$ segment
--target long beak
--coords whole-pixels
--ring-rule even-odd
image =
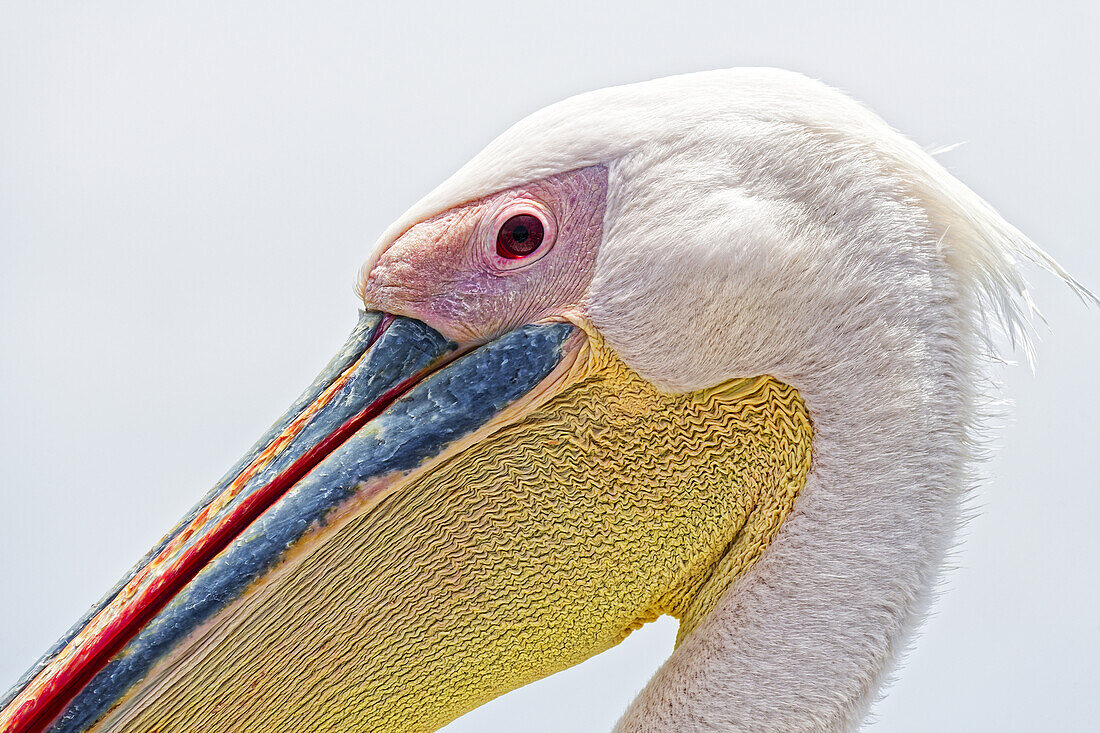
[[[451,449],[508,412],[510,406],[535,392],[574,352],[573,326],[566,323],[525,326],[466,353],[425,324],[409,319],[368,312],[363,314],[345,345],[309,388],[203,500],[17,684],[1,704],[0,729],[14,733],[52,730],[83,730],[99,720],[193,632],[242,595],[255,582],[271,572],[309,536],[339,516],[378,499],[398,479],[445,457]]]

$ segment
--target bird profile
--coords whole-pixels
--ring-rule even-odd
[[[160,542],[0,700],[0,729],[10,732],[433,731],[495,697],[595,656],[662,614],[680,621],[675,649],[619,720],[616,732],[857,729],[927,612],[982,451],[984,407],[993,391],[984,375],[1001,333],[1026,346],[1030,303],[1020,266],[1027,261],[1054,272],[1090,301],[1093,295],[922,149],[851,98],[805,76],[773,69],[735,69],[678,76],[586,93],[550,106],[518,122],[394,222],[371,248],[357,277],[360,316],[346,344],[293,405]]]

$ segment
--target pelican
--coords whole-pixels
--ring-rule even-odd
[[[984,369],[999,330],[1026,340],[1029,302],[1020,263],[1036,262],[1092,297],[1051,259],[924,151],[853,100],[818,82],[778,69],[737,69],[679,76],[583,94],[545,108],[514,125],[390,226],[371,249],[357,279],[362,312],[347,342],[296,402],[161,541],[0,700],[0,727],[10,733],[97,731],[432,731],[491,699],[598,654],[663,614],[681,622],[675,650],[619,720],[617,732],[857,729],[926,612],[957,527],[983,435]]]

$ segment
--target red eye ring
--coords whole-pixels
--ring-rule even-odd
[[[480,241],[485,265],[493,271],[503,273],[529,268],[553,250],[558,236],[558,226],[554,212],[545,202],[529,196],[521,196],[500,202],[479,224],[477,237]]]
[[[545,226],[540,218],[530,213],[521,213],[506,219],[498,230],[496,238],[496,249],[499,256],[507,259],[516,260],[525,258],[537,251],[545,236]]]

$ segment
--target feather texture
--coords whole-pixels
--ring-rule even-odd
[[[684,393],[732,378],[768,374],[795,386],[807,402],[816,433],[810,478],[791,514],[765,553],[671,657],[623,717],[619,731],[776,730],[844,730],[857,728],[927,611],[980,453],[987,380],[982,375],[1001,330],[1026,347],[1031,305],[1019,264],[1029,260],[1061,276],[1086,299],[1096,299],[1050,258],[929,155],[862,106],[835,90],[796,74],[770,69],[737,69],[675,77],[584,94],[537,112],[511,128],[397,221],[378,243],[380,249],[415,223],[463,202],[540,177],[599,163],[608,167],[607,209],[596,271],[584,308],[625,363],[665,390]]]

